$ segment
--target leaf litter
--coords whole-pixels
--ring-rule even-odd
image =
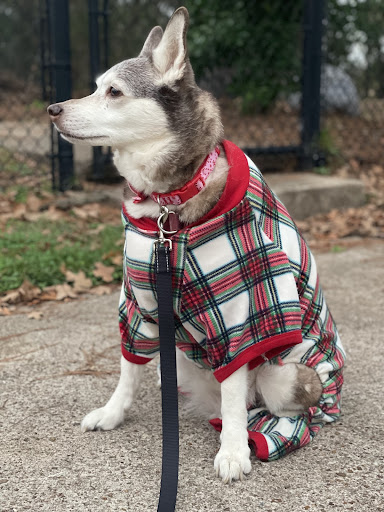
[[[313,249],[320,251],[326,251],[336,247],[345,248],[363,243],[370,239],[384,240],[384,167],[378,164],[363,166],[353,159],[337,169],[334,174],[342,178],[354,177],[363,181],[368,202],[363,206],[357,208],[335,209],[326,214],[320,214],[296,223]]]
[[[356,177],[363,181],[369,199],[365,206],[343,210],[335,209],[328,213],[314,216],[297,223],[300,229],[312,248],[317,251],[342,250],[347,247],[363,243],[368,239],[384,239],[384,167],[376,164],[364,165],[352,158],[334,171],[335,175],[342,177]],[[78,231],[87,233],[96,239],[105,229],[107,225],[119,225],[120,219],[118,207],[107,204],[89,203],[63,208],[56,207],[59,201],[52,193],[40,190],[38,195],[29,192],[22,203],[16,201],[17,193],[10,187],[0,201],[0,229],[10,233],[14,228],[10,220],[17,219],[27,225],[44,218],[52,224],[63,221],[75,226]],[[0,316],[12,315],[17,305],[22,304],[34,305],[47,301],[64,301],[73,300],[85,293],[97,295],[109,294],[117,285],[113,284],[115,271],[121,267],[122,257],[122,241],[118,241],[112,245],[110,250],[101,257],[101,261],[96,262],[90,273],[101,283],[96,287],[83,270],[63,269],[63,283],[40,288],[26,279],[18,288],[6,291],[0,298]],[[58,245],[66,242],[68,235],[64,233],[57,236],[56,241]],[[79,237],[74,231],[69,236],[75,240]],[[49,227],[42,231],[47,236],[50,231]],[[91,192],[97,187],[90,185]],[[94,249],[93,241],[90,246],[90,250]],[[75,195],[72,191],[68,197]],[[106,265],[105,260],[111,263]]]
[[[36,194],[28,193],[24,202],[17,202],[17,192],[13,189],[6,189],[6,193],[0,202],[0,230],[6,233],[15,233],[14,220],[25,223],[25,229],[29,230],[28,225],[44,219],[49,226],[41,230],[42,237],[50,237],[52,228],[57,227],[57,222],[63,222],[74,227],[72,231],[57,235],[55,244],[57,248],[71,240],[75,243],[82,241],[81,233],[85,233],[92,239],[88,249],[93,252],[97,244],[97,239],[105,230],[108,225],[121,227],[118,207],[107,204],[88,203],[62,209],[56,206],[57,201],[54,195],[50,193]],[[121,240],[113,241],[111,245],[111,250],[101,256],[101,261],[96,262],[92,268],[87,267],[88,277],[84,270],[75,270],[62,264],[60,268],[63,282],[48,286],[37,286],[27,279],[18,287],[0,293],[0,316],[8,316],[16,312],[16,308],[21,305],[36,305],[46,301],[65,301],[76,299],[84,293],[90,293],[99,296],[109,294],[116,288],[116,279],[113,275],[115,271],[121,269],[123,236]],[[27,316],[32,320],[37,320],[41,318],[40,312],[36,312]],[[19,254],[14,258],[22,260],[24,255]],[[94,276],[93,281],[89,276],[89,272]],[[86,193],[82,195],[86,198]]]

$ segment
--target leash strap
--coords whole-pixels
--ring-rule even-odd
[[[157,512],[171,512],[175,511],[178,481],[179,449],[178,398],[176,367],[175,336],[175,331],[173,307],[172,280],[170,260],[171,243],[167,246],[160,240],[155,244],[156,268],[156,284],[158,299],[158,309],[160,344],[161,384],[162,404],[162,432],[163,436],[162,453],[162,472],[160,493]]]

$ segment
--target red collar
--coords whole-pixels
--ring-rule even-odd
[[[206,180],[213,170],[215,166],[218,157],[220,153],[220,149],[217,146],[205,159],[204,161],[197,171],[194,177],[184,185],[181,189],[166,193],[159,193],[153,192],[148,196],[136,190],[133,186],[128,183],[130,190],[137,196],[133,198],[133,203],[140,203],[149,197],[154,201],[158,203],[162,206],[173,205],[179,205],[184,203],[199,193],[206,186]]]
[[[229,171],[227,181],[222,195],[214,207],[204,216],[194,223],[187,226],[192,227],[202,224],[227,212],[235,207],[244,197],[248,187],[250,174],[248,161],[244,153],[236,145],[229,141],[223,140],[222,142],[229,166]],[[155,219],[146,217],[136,218],[129,216],[123,203],[122,208],[125,221],[134,225],[141,231],[153,234],[159,230]]]

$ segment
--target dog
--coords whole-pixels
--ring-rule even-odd
[[[214,461],[215,473],[226,483],[241,479],[251,471],[250,444],[260,460],[274,460],[309,442],[321,427],[339,418],[344,353],[335,324],[325,302],[319,283],[314,258],[285,208],[268,186],[254,163],[239,148],[224,139],[218,104],[212,96],[197,86],[187,52],[188,11],[182,6],[171,17],[164,32],[159,26],[152,29],[138,57],[118,63],[97,79],[97,90],[86,98],[69,100],[47,107],[50,117],[62,137],[71,143],[114,147],[114,164],[126,181],[122,215],[126,234],[123,282],[119,312],[122,341],[121,374],[117,387],[107,404],[85,416],[81,425],[82,431],[114,429],[123,422],[138,390],[144,367],[159,351],[157,306],[154,278],[153,242],[157,238],[159,205],[166,205],[174,222],[171,257],[173,273],[178,385],[190,401],[191,408],[201,411],[220,432],[221,445]]]

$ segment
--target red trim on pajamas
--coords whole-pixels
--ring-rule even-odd
[[[248,429],[248,435],[249,443],[254,450],[256,457],[263,461],[267,461],[269,456],[269,452],[267,440],[263,434],[259,432],[249,431]],[[222,428],[222,421],[220,418],[216,418],[209,421],[209,422],[213,427],[216,431],[221,432]]]
[[[149,362],[153,359],[140,356],[137,355],[132,353],[127,350],[126,349],[122,343],[121,348],[122,354],[125,359],[130,362],[136,364],[141,365],[149,363]]]
[[[214,371],[215,378],[221,383],[239,368],[248,363],[250,370],[258,366],[273,357],[281,353],[282,351],[302,342],[302,338],[301,331],[296,330],[288,333],[283,333],[273,336],[266,340],[251,346],[236,356],[236,358],[225,366]]]

